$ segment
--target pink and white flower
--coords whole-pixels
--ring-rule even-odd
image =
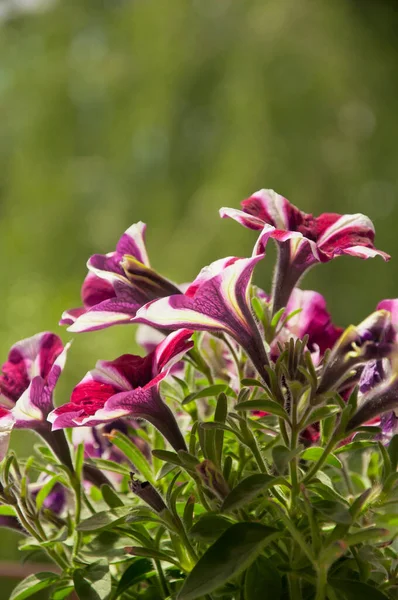
[[[245,350],[262,377],[268,378],[265,368],[269,363],[260,332],[252,314],[250,295],[250,285],[254,268],[263,256],[259,255],[248,259],[232,257],[218,260],[202,270],[194,281],[183,294],[175,295],[150,302],[139,310],[133,322],[143,323],[159,329],[174,330],[185,327],[193,330],[227,334],[237,341]]]
[[[44,332],[16,343],[10,350],[7,361],[3,364],[0,379],[0,454],[2,458],[7,450],[10,432],[14,428],[27,428],[37,430],[44,435],[48,429],[47,416],[53,408],[53,392],[59,377],[64,367],[69,343],[64,347],[60,338],[55,334],[48,332]]]
[[[253,253],[263,254],[269,239],[273,238],[277,242],[280,254],[279,259],[280,266],[274,283],[273,298],[273,311],[275,312],[287,304],[291,291],[308,268],[320,262],[327,262],[338,256],[346,254],[365,259],[378,256],[389,261],[390,255],[376,249],[374,245],[375,232],[373,224],[369,218],[362,214],[342,215],[335,213],[324,213],[318,217],[302,212],[285,198],[272,190],[261,189],[241,203],[243,210],[220,208],[221,218],[231,218],[248,228],[261,231]]]
[[[83,307],[68,310],[63,313],[60,324],[69,325],[68,330],[75,332],[92,331],[105,328],[112,325],[129,323],[140,307],[153,299],[181,292],[179,288],[151,268],[145,246],[145,236],[146,224],[139,222],[127,229],[116,245],[116,250],[105,255],[96,254],[90,257],[87,264],[89,272],[84,281],[81,292]]]
[[[185,443],[172,412],[162,400],[159,391],[159,384],[167,375],[170,369],[193,345],[190,339],[192,332],[186,329],[173,332],[152,352],[144,357],[126,354],[112,361],[98,361],[94,370],[88,372],[81,382],[74,389],[69,403],[62,405],[51,412],[48,419],[53,425],[53,431],[67,427],[94,426],[110,422],[123,417],[145,419],[154,425],[176,450],[185,449]]]

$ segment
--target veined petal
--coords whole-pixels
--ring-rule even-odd
[[[82,314],[68,327],[68,331],[75,332],[81,332],[94,331],[118,324],[126,324],[130,322],[132,317],[134,317],[140,304],[119,300],[119,298],[114,298],[102,302]]]
[[[131,255],[149,268],[150,264],[145,245],[145,238],[146,226],[143,222],[139,221],[128,228],[122,236],[116,246],[116,252],[122,256],[125,255]]]
[[[139,325],[137,329],[136,338],[136,343],[142,347],[148,353],[154,351],[159,344],[164,340],[166,336],[162,333],[152,327],[145,325]]]
[[[157,347],[154,354],[154,363],[156,370],[156,374],[160,373],[161,371],[169,369],[184,356],[185,353],[191,349],[194,345],[193,341],[190,339],[193,333],[193,331],[186,329],[180,329],[167,336]]]
[[[177,452],[182,449],[185,450],[186,446],[183,437],[172,412],[168,406],[163,402],[159,394],[157,385],[146,389],[136,389],[130,392],[126,392],[118,394],[109,399],[102,410],[98,411],[95,417],[100,419],[109,420],[109,415],[115,415],[133,418],[144,419],[154,425]]]
[[[121,266],[128,280],[143,298],[143,303],[159,297],[180,293],[180,289],[174,284],[160,275],[155,271],[141,262],[132,255],[125,254],[121,260]]]
[[[253,215],[247,214],[246,212],[236,209],[226,207],[222,207],[219,212],[221,218],[231,218],[247,228],[255,230],[259,230],[263,229],[264,225],[264,220],[260,218]]]
[[[245,212],[261,219],[266,223],[273,225],[278,229],[282,229],[289,230],[293,229],[299,215],[300,211],[285,198],[271,189],[261,189],[245,200],[240,204]]]
[[[290,297],[286,310],[286,316],[299,309],[301,309],[299,313],[290,318],[285,327],[294,335],[301,339],[306,335],[310,336],[308,342],[310,348],[317,346],[322,356],[327,348],[332,348],[335,343],[343,331],[341,327],[335,327],[332,323],[330,314],[327,310],[326,301],[322,295],[317,292],[295,288]]]
[[[0,461],[2,461],[6,454],[8,450],[11,432],[15,424],[15,420],[13,416],[11,411],[1,406],[0,407]]]
[[[75,308],[64,311],[59,322],[59,325],[71,325],[81,316],[86,312],[86,309],[82,307],[78,308]]]
[[[16,403],[15,407],[11,410],[18,428],[29,427],[36,425],[46,420],[47,414],[52,407],[52,400],[51,395],[46,388],[44,380],[39,376],[33,378],[28,387]]]
[[[174,330],[183,328],[201,331],[220,332],[226,333],[235,339],[247,352],[261,374],[265,376],[264,366],[268,361],[259,331],[253,317],[250,305],[249,288],[254,267],[264,256],[260,255],[246,259],[227,259],[229,264],[220,270],[220,264],[218,260],[215,269],[217,274],[210,277],[202,272],[187,293],[193,296],[179,295],[154,301],[146,305],[138,311],[136,317],[131,321],[142,323],[163,329]],[[212,273],[212,265],[208,271]]]

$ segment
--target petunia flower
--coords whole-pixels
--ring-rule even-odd
[[[343,332],[343,328],[335,326],[332,322],[330,314],[327,309],[325,298],[318,292],[310,290],[302,290],[294,287],[285,311],[287,317],[297,310],[301,311],[292,316],[287,322],[285,326],[285,336],[292,336],[302,339],[308,334],[308,347],[317,363],[324,354],[326,350],[332,348]]]
[[[158,345],[156,350],[144,357],[127,354],[112,361],[98,361],[95,369],[87,373],[81,382],[73,390],[70,402],[57,408],[50,413],[48,419],[53,425],[53,431],[67,427],[94,426],[110,422],[123,417],[145,419],[154,425],[176,450],[185,449],[185,443],[172,412],[162,400],[159,391],[159,384],[167,375],[172,365],[180,359],[194,344],[189,340],[192,332],[186,329],[174,332]]]
[[[277,242],[279,251],[279,262],[274,281],[273,292],[273,313],[287,304],[291,291],[306,271],[316,263],[329,261],[338,256],[346,254],[365,259],[379,255],[385,260],[389,260],[389,255],[376,249],[374,245],[375,232],[374,227],[369,218],[362,214],[342,215],[335,213],[324,213],[318,217],[302,212],[285,198],[272,190],[262,189],[241,203],[242,210],[227,208],[220,209],[221,218],[232,218],[248,228],[262,231],[253,252],[263,254],[269,239],[273,238]]]
[[[81,292],[83,307],[68,310],[63,313],[60,324],[69,326],[68,330],[75,332],[92,331],[105,328],[112,325],[129,323],[140,307],[153,299],[179,293],[180,289],[151,268],[145,246],[145,236],[146,224],[139,222],[130,227],[122,236],[116,246],[116,250],[105,255],[98,254],[91,256],[87,263],[89,272],[84,281]]]
[[[323,370],[317,392],[321,394],[332,389],[339,390],[341,385],[345,382],[355,385],[363,375],[363,367],[371,361],[379,361],[393,355],[395,346],[394,341],[394,331],[392,326],[390,313],[385,310],[377,310],[358,325],[348,327],[340,337],[332,349]]]
[[[184,327],[199,331],[206,331],[226,334],[238,342],[245,350],[262,377],[268,378],[265,367],[269,363],[260,332],[252,314],[250,296],[250,285],[254,268],[262,256],[260,255],[247,259],[232,257],[218,260],[202,270],[194,281],[187,289],[184,294],[175,295],[150,302],[139,310],[136,317],[132,321],[149,325],[156,328],[174,330]]]
[[[7,362],[3,364],[0,376],[0,453],[1,459],[7,451],[9,436],[13,428],[27,428],[35,430],[50,443],[49,439],[50,429],[47,420],[48,415],[53,408],[53,392],[59,377],[64,367],[69,343],[64,347],[60,338],[52,333],[44,332],[16,343],[10,350]],[[59,445],[61,441],[54,438],[53,442]],[[61,447],[58,454],[62,455]]]

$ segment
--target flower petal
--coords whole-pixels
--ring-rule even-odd
[[[149,259],[147,253],[145,243],[145,238],[146,226],[143,222],[139,221],[128,228],[117,243],[116,252],[120,255],[131,255],[148,267],[150,267]]]
[[[106,300],[86,311],[82,314],[68,327],[68,331],[75,332],[85,332],[99,330],[117,324],[126,324],[131,322],[131,318],[134,317],[138,309],[141,305],[133,302],[123,301],[118,298],[114,298]]]

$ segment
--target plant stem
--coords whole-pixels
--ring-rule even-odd
[[[318,570],[317,587],[315,600],[324,600],[326,599],[327,577],[327,571],[324,567],[320,567]]]
[[[289,600],[302,600],[300,582],[295,574],[290,573],[288,576],[289,592]]]
[[[298,456],[294,456],[289,462],[289,469],[292,487],[290,498],[290,506],[291,510],[295,510],[295,505],[296,499],[299,494],[298,472],[297,457]],[[293,452],[296,448],[298,439],[297,416],[297,399],[292,395],[291,408],[291,418],[292,422],[291,427],[290,448]]]
[[[168,598],[169,596],[169,591],[166,579],[163,570],[161,563],[159,560],[155,560],[155,565],[158,573],[160,585],[164,598]]]

